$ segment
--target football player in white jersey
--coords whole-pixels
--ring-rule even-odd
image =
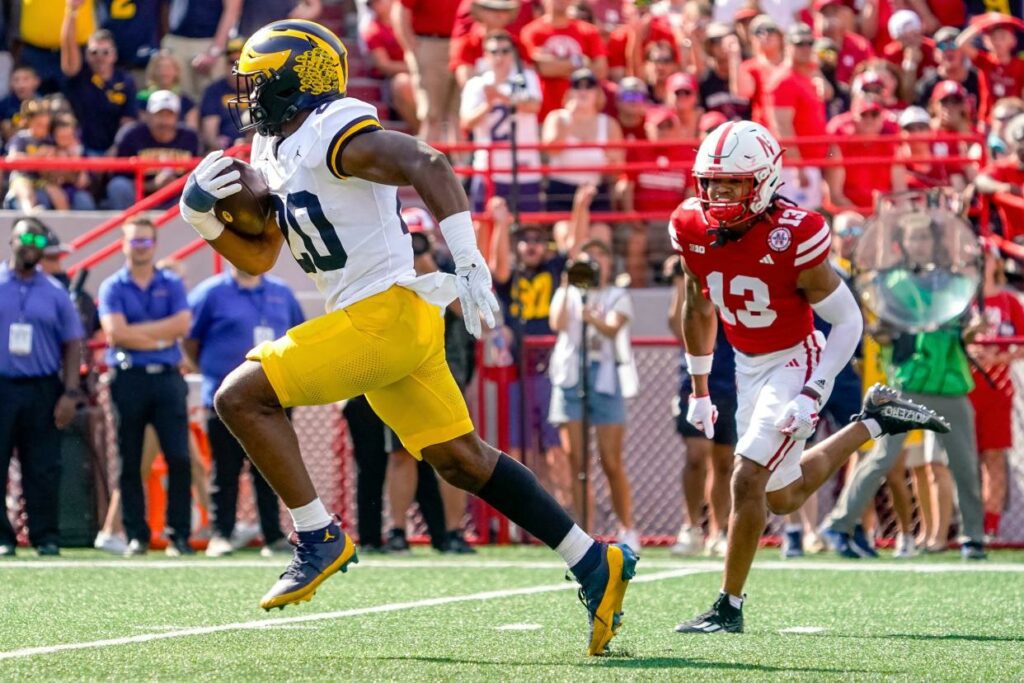
[[[588,654],[601,655],[620,624],[624,592],[635,571],[637,557],[627,546],[599,544],[575,524],[525,467],[479,440],[464,401],[444,359],[442,307],[459,297],[468,329],[479,337],[482,315],[490,327],[497,307],[485,258],[479,253],[465,194],[444,155],[412,137],[383,129],[372,106],[345,95],[348,72],[345,46],[330,31],[312,21],[286,20],[268,24],[248,39],[234,70],[240,82],[234,109],[249,118],[240,130],[256,129],[251,163],[267,178],[278,220],[255,239],[225,229],[211,211],[216,200],[240,191],[239,174],[219,151],[207,156],[190,176],[180,203],[182,214],[213,247],[242,271],[259,275],[272,267],[284,243],[327,300],[327,314],[290,330],[280,339],[260,343],[226,379],[214,400],[217,412],[288,507],[294,522],[294,558],[260,604],[266,609],[309,600],[325,578],[356,561],[355,545],[321,502],[304,465],[294,430],[284,414],[285,407],[330,403],[365,394],[374,410],[399,436],[409,453],[430,463],[448,482],[475,494],[558,552],[580,583],[591,626]],[[410,234],[399,215],[398,185],[413,185],[436,218],[456,264],[456,275],[415,276]]]

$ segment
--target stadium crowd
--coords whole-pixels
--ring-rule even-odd
[[[624,400],[644,388],[629,385],[630,288],[656,283],[676,287],[667,329],[680,340],[681,273],[665,234],[667,215],[694,191],[688,168],[699,139],[738,118],[760,122],[786,143],[784,194],[802,206],[823,209],[834,217],[834,264],[843,272],[879,195],[913,189],[952,188],[977,224],[990,194],[1024,195],[1024,60],[1018,55],[1019,10],[984,14],[990,3],[898,0],[360,0],[350,41],[350,94],[374,102],[386,124],[443,147],[469,140],[480,149],[450,157],[474,170],[466,182],[506,323],[485,337],[485,363],[519,367],[510,395],[511,417],[511,451],[535,468],[579,518],[588,506],[570,480],[580,465],[582,428],[573,359],[582,345],[596,356],[590,413],[623,539],[639,548],[643,520],[634,520],[623,451]],[[169,163],[145,175],[145,195],[188,172],[179,162],[244,141],[227,111],[237,86],[229,72],[247,36],[272,18],[337,19],[339,3],[326,0],[21,0],[0,13],[0,143],[7,158],[141,157]],[[0,380],[45,374],[49,403],[85,398],[75,379],[54,390],[60,368],[53,348],[96,334],[107,340],[121,464],[119,486],[95,546],[118,553],[145,553],[150,538],[141,483],[158,448],[167,459],[169,552],[189,554],[189,501],[194,494],[213,515],[208,555],[225,555],[250,539],[234,533],[238,480],[245,456],[212,410],[212,392],[248,347],[303,320],[294,297],[280,281],[234,272],[210,279],[187,293],[180,277],[154,262],[156,232],[140,218],[125,225],[126,266],[98,289],[98,313],[81,304],[83,330],[65,320],[44,367],[19,364],[31,354],[11,336],[0,357]],[[873,556],[875,480],[886,476],[899,529],[898,555],[946,549],[955,494],[962,533],[979,544],[997,536],[1005,503],[1009,414],[1012,392],[1006,365],[1017,356],[972,343],[978,334],[1024,334],[1024,311],[1006,281],[1017,269],[992,247],[984,282],[985,316],[928,335],[945,335],[950,370],[930,385],[913,385],[913,365],[923,363],[933,336],[890,365],[909,391],[945,397],[980,416],[977,437],[926,444],[923,455],[893,444],[861,459],[823,529],[832,548],[849,557]],[[392,529],[381,534],[382,458],[390,458],[388,490],[391,510],[407,510],[416,496],[438,550],[468,552],[460,527],[466,503],[411,460],[380,426],[352,432],[358,464],[361,543],[369,550],[406,551],[405,516],[393,514]],[[2,183],[3,206],[30,217],[14,224],[10,262],[0,270],[0,285],[17,289],[17,254],[33,248],[47,273],[60,274],[61,245],[45,224],[47,210],[127,209],[138,200],[134,176],[61,169],[10,171]],[[722,428],[711,444],[680,417],[677,428],[686,445],[683,522],[675,553],[723,552],[735,431]],[[209,481],[190,438],[179,366],[200,371],[215,469]],[[55,552],[51,492],[22,464],[30,540],[41,553]],[[792,514],[785,527],[786,556],[822,548],[816,508]],[[417,268],[448,268],[428,214],[413,208],[404,215],[418,237]],[[600,283],[586,306],[566,283],[566,265],[584,253],[602,265]],[[277,501],[252,467],[266,552],[283,548]],[[831,415],[842,425],[859,402],[867,355],[835,390]],[[999,202],[991,219],[997,232],[1014,240],[1024,208]],[[5,482],[12,447],[31,460],[12,418],[3,424],[0,460]],[[464,363],[463,384],[474,374],[466,339],[449,339],[449,363]],[[730,394],[730,350],[723,337],[716,348],[717,382]],[[550,357],[522,348],[529,336],[558,338]],[[15,553],[14,529],[0,522],[0,556]],[[371,411],[354,403],[345,408],[351,422],[365,425]],[[678,414],[685,415],[690,380],[682,366]],[[15,316],[16,297],[0,297],[0,313]],[[485,148],[514,139],[518,152]],[[627,220],[602,220],[611,211],[625,212]],[[594,338],[579,339],[583,320]]]

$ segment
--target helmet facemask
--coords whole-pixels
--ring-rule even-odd
[[[758,207],[760,182],[754,173],[716,173],[696,174],[698,196],[704,216],[712,221],[720,228],[726,229],[740,226],[760,214],[767,207]],[[741,179],[750,181],[746,191],[735,197],[727,199],[712,198],[709,191],[712,179]]]
[[[255,128],[258,133],[265,136],[280,135],[282,124],[294,117],[299,109],[290,102],[295,87],[282,87],[280,71],[270,70],[269,75],[263,72],[248,74],[239,73],[236,66],[233,72],[236,78],[236,97],[228,101],[228,109],[232,120],[241,132]],[[281,107],[274,106],[273,99],[281,98]]]

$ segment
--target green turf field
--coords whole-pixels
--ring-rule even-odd
[[[329,579],[312,602],[267,614],[256,605],[285,562],[245,553],[226,559],[169,560],[155,553],[143,560],[121,560],[90,551],[67,551],[61,560],[41,561],[23,550],[16,560],[0,560],[0,680],[106,679],[391,680],[699,680],[703,679],[1024,680],[1024,552],[993,552],[988,563],[963,564],[955,554],[911,561],[840,561],[829,555],[782,563],[776,550],[761,553],[749,584],[745,635],[676,635],[673,625],[708,607],[719,587],[719,562],[708,560],[675,561],[662,549],[645,550],[625,604],[626,621],[607,658],[586,658],[586,615],[554,555],[538,548],[486,549],[474,558],[447,558],[419,548],[410,559],[367,558],[350,573]]]

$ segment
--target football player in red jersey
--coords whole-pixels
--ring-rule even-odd
[[[780,197],[782,147],[760,124],[738,121],[719,126],[701,144],[694,167],[698,196],[682,203],[673,213],[669,229],[674,247],[682,257],[686,278],[686,299],[683,312],[687,364],[694,381],[687,419],[711,439],[717,414],[707,383],[719,318],[736,353],[738,460],[734,471],[723,588],[711,610],[677,627],[677,632],[743,632],[743,590],[766,520],[766,508],[779,515],[796,511],[867,439],[917,428],[948,431],[948,424],[928,409],[903,399],[895,390],[877,385],[868,391],[863,410],[851,424],[804,453],[805,440],[815,432],[819,410],[829,396],[835,376],[849,361],[862,334],[862,314],[851,292],[828,263],[831,233],[822,215],[798,207]],[[832,325],[827,339],[813,327],[813,312]]]

